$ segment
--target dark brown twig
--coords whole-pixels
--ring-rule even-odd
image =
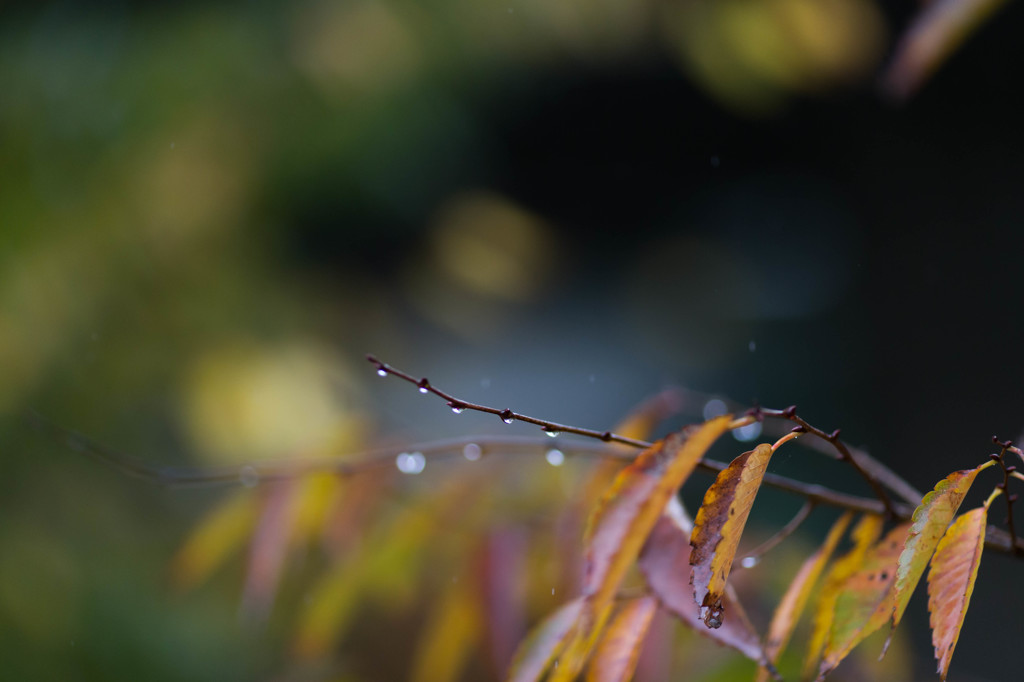
[[[869,472],[866,464],[859,456],[855,456],[839,437],[840,429],[828,433],[810,424],[796,413],[796,406],[791,406],[781,410],[758,408],[751,412],[767,417],[785,419],[790,421],[805,429],[809,433],[827,442],[833,446],[838,460],[848,462],[855,470],[868,484],[877,498],[881,501],[889,518],[896,519],[898,515],[876,472]]]
[[[1015,454],[1020,455],[1020,450],[1014,446],[1011,441],[1000,441],[997,436],[993,436],[992,441],[1001,447],[1000,453],[990,457],[998,463],[1002,469],[1004,477],[1002,483],[997,485],[1006,495],[1007,507],[1006,525],[1010,540],[1010,546],[1015,554],[1019,554],[1021,550],[1018,546],[1014,522],[1013,505],[1018,499],[1018,495],[1010,492],[1009,487],[1010,480],[1016,470],[1016,466],[1006,464],[1005,455],[1007,451],[1017,450]]]
[[[375,365],[377,371],[380,376],[394,376],[416,385],[421,393],[431,393],[445,400],[452,410],[458,412],[469,410],[496,415],[506,424],[519,421],[540,426],[543,431],[548,434],[570,433],[600,440],[604,442],[614,442],[638,448],[645,448],[651,445],[647,442],[618,435],[611,432],[586,429],[535,418],[515,412],[508,408],[500,409],[473,403],[457,398],[432,386],[426,377],[417,378],[382,362],[372,355],[367,355],[367,360]]]

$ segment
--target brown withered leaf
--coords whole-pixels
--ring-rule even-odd
[[[670,435],[644,451],[628,466],[619,473],[600,501],[591,518],[585,540],[586,552],[583,594],[586,599],[581,625],[576,632],[559,667],[552,676],[553,680],[572,680],[580,673],[609,615],[612,601],[626,573],[636,560],[642,546],[670,500],[694,470],[697,464],[713,443],[728,430],[732,416],[724,415]]]
[[[657,607],[657,601],[652,597],[640,597],[627,602],[611,622],[597,648],[588,669],[587,682],[627,682],[632,678],[647,631]]]
[[[793,631],[826,564],[829,560],[852,519],[852,513],[846,512],[834,523],[823,543],[803,564],[780,601],[774,613],[765,642],[765,654],[771,662],[777,663],[778,659],[788,642]],[[761,667],[757,677],[757,682],[766,682],[769,672]]]
[[[950,526],[941,540],[931,560],[928,578],[929,608],[933,643],[941,679],[945,682],[953,653],[963,624],[975,583],[985,540],[988,507],[992,497],[985,504],[962,515]]]
[[[730,613],[730,617],[719,629],[708,629],[700,619],[693,605],[692,589],[688,580],[690,548],[690,535],[679,504],[671,504],[651,533],[639,559],[639,566],[653,595],[657,598],[663,607],[690,628],[721,645],[729,647],[758,663],[766,663],[760,640],[732,589],[728,587],[723,603]]]
[[[833,623],[818,674],[818,680],[822,679],[840,663],[854,647],[888,621],[895,600],[891,588],[895,580],[897,563],[910,527],[910,522],[894,528],[868,552],[859,568],[843,584],[835,602]]]
[[[691,538],[690,573],[694,591],[694,597],[703,621],[708,628],[721,628],[724,613],[722,598],[740,538],[773,451],[769,444],[760,444],[753,450],[742,454],[720,473],[705,495],[697,514]]]
[[[577,625],[583,606],[583,598],[578,598],[564,605],[535,627],[521,644],[515,656],[506,682],[538,682],[567,644],[568,639]]]

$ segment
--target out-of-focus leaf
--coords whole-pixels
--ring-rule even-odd
[[[659,423],[679,411],[681,406],[681,398],[678,391],[666,390],[649,398],[637,406],[621,421],[614,427],[614,432],[625,437],[640,440],[649,439],[655,428]]]
[[[833,525],[820,548],[805,561],[779,603],[773,615],[765,645],[765,655],[773,663],[777,663],[779,657],[786,645],[826,564],[829,560],[852,519],[852,513],[846,512]],[[769,676],[768,671],[761,667],[756,678],[758,682],[766,682]]]
[[[495,671],[495,678],[500,677],[510,665],[518,644],[524,637],[526,629],[525,601],[522,586],[523,576],[529,575],[525,558],[529,547],[529,539],[526,528],[502,524],[486,530],[477,549],[475,562],[481,602],[485,616],[486,648]]]
[[[705,494],[701,507],[697,513],[690,543],[693,549],[690,556],[691,574],[695,600],[699,608],[702,620],[709,629],[721,627],[723,620],[723,596],[738,544],[768,463],[773,453],[771,445],[762,444],[736,458],[727,468],[720,472],[715,481]]]
[[[273,602],[294,528],[293,523],[303,488],[302,479],[286,479],[267,486],[259,520],[255,527],[250,544],[248,568],[242,601],[242,610],[251,617],[264,618]]]
[[[252,491],[243,490],[225,500],[204,518],[191,534],[172,561],[171,568],[171,581],[179,588],[188,589],[203,581],[235,551],[246,541],[256,521],[260,500]]]
[[[705,452],[728,428],[732,416],[724,415],[670,435],[642,452],[634,462],[620,472],[600,502],[591,519],[586,536],[586,566],[583,589],[586,600],[582,623],[569,646],[569,653],[553,677],[557,680],[571,680],[580,672],[608,617],[612,601],[628,569],[633,565],[647,537],[676,491],[690,475]]]
[[[839,593],[847,579],[857,571],[872,546],[879,537],[883,527],[883,521],[880,516],[868,515],[861,518],[851,534],[855,546],[832,565],[827,575],[817,603],[805,661],[802,673],[802,679],[811,679],[816,676],[819,662],[828,639],[835,613],[835,606]]]
[[[891,618],[892,628],[897,626],[934,550],[956,513],[963,499],[980,471],[994,464],[993,460],[973,469],[954,472],[937,484],[924,498],[913,514],[910,531],[899,559],[894,590],[894,608]]]
[[[292,538],[295,546],[307,542],[316,534],[322,532],[331,511],[335,506],[346,483],[345,479],[330,473],[314,473],[303,477],[301,488],[297,497]]]
[[[611,622],[597,648],[588,670],[587,682],[627,682],[632,678],[646,634],[652,618],[657,608],[657,601],[652,597],[642,597],[628,601]]]
[[[988,508],[992,497],[983,506],[961,515],[949,528],[941,540],[931,560],[928,579],[929,607],[932,638],[941,679],[945,682],[953,653],[963,624],[975,583],[984,545]]]
[[[508,682],[537,682],[566,645],[568,639],[577,623],[583,608],[583,598],[578,598],[564,605],[535,627],[523,642],[517,652],[507,678]]]
[[[360,580],[363,569],[359,557],[352,555],[341,565],[333,567],[312,589],[307,602],[307,606],[301,616],[293,643],[293,651],[298,657],[309,658],[324,654],[350,624],[360,597]]]
[[[838,665],[857,644],[876,631],[888,620],[893,606],[894,594],[891,589],[895,580],[897,563],[911,524],[907,523],[894,528],[865,556],[862,564],[843,584],[835,602],[835,613],[829,638],[818,673],[818,680],[822,679]]]
[[[933,0],[920,11],[897,45],[894,56],[883,77],[883,86],[891,94],[900,98],[907,98],[919,89],[938,68],[976,29],[1004,4],[1005,0]]]
[[[476,592],[470,582],[460,580],[449,585],[436,601],[425,625],[413,659],[412,672],[410,678],[412,682],[453,682],[459,678],[471,654],[476,648],[481,635],[482,619],[481,606]]]
[[[692,588],[688,581],[690,547],[688,530],[680,506],[672,503],[660,519],[651,533],[639,559],[639,566],[651,591],[665,609],[669,611],[690,628],[720,644],[732,648],[752,660],[761,663],[766,662],[760,641],[730,586],[727,590],[724,604],[732,615],[719,629],[708,629],[700,619],[693,603]]]

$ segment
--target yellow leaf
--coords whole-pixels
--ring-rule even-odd
[[[586,539],[586,567],[583,590],[586,600],[582,623],[568,649],[568,655],[556,671],[553,680],[571,680],[580,672],[607,619],[613,599],[627,571],[634,563],[644,543],[669,501],[689,476],[708,449],[729,427],[731,416],[724,415],[673,434],[641,453],[634,462],[620,472],[600,502],[592,517]]]
[[[816,676],[819,662],[831,631],[836,601],[844,583],[862,564],[866,555],[881,533],[883,526],[882,517],[874,515],[865,515],[851,533],[854,544],[853,548],[833,564],[827,575],[817,603],[807,654],[802,673],[802,679],[811,679]]]
[[[313,588],[299,623],[293,646],[294,653],[300,657],[309,658],[325,654],[351,622],[359,602],[362,571],[360,556],[350,556],[343,565],[333,567]]]
[[[174,558],[171,565],[171,579],[173,584],[182,589],[188,589],[203,581],[237,549],[247,540],[255,524],[260,500],[251,491],[243,490],[227,499],[205,517],[194,530]]]
[[[770,662],[776,663],[785,647],[826,564],[829,560],[852,519],[852,513],[846,512],[834,523],[821,547],[805,561],[776,608],[769,629],[764,650]],[[766,682],[769,677],[768,671],[763,667],[758,670],[757,682]]]
[[[418,644],[413,660],[411,682],[454,682],[459,678],[469,657],[475,649],[480,637],[483,621],[477,596],[466,581],[459,581],[449,585],[435,604],[424,628],[424,634]]]
[[[708,628],[721,627],[723,614],[722,598],[741,535],[773,451],[769,444],[760,444],[755,449],[739,456],[725,469],[721,471],[713,484],[705,494],[702,505],[697,514],[691,538],[692,551],[690,556],[691,574],[695,598],[702,619]]]
[[[987,514],[991,498],[983,506],[961,515],[949,528],[941,540],[932,558],[928,579],[930,623],[940,678],[945,682],[950,663],[970,601],[977,575],[985,539]]]
[[[922,501],[913,514],[911,530],[899,559],[896,580],[894,585],[895,599],[891,622],[893,629],[898,624],[934,550],[956,513],[963,499],[980,471],[994,464],[991,460],[973,469],[954,472],[937,484],[934,490],[925,495]]]
[[[583,607],[583,599],[579,598],[564,605],[533,629],[520,646],[515,656],[507,678],[507,682],[537,682],[566,645],[567,640],[577,623]]]
[[[632,678],[646,634],[652,618],[657,608],[657,601],[652,597],[644,597],[630,600],[613,619],[599,645],[588,669],[587,682],[627,682]]]
[[[889,618],[893,605],[893,594],[891,588],[895,580],[897,562],[910,526],[908,522],[894,528],[865,556],[862,564],[843,584],[835,602],[835,613],[828,641],[818,673],[820,681],[839,664],[857,644],[881,627]]]

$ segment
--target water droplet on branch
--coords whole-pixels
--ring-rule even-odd
[[[401,473],[413,475],[421,473],[425,467],[425,458],[423,454],[419,452],[401,453],[396,457],[396,466]]]
[[[463,449],[463,456],[470,461],[476,461],[480,459],[482,455],[482,449],[477,443],[468,443]]]

